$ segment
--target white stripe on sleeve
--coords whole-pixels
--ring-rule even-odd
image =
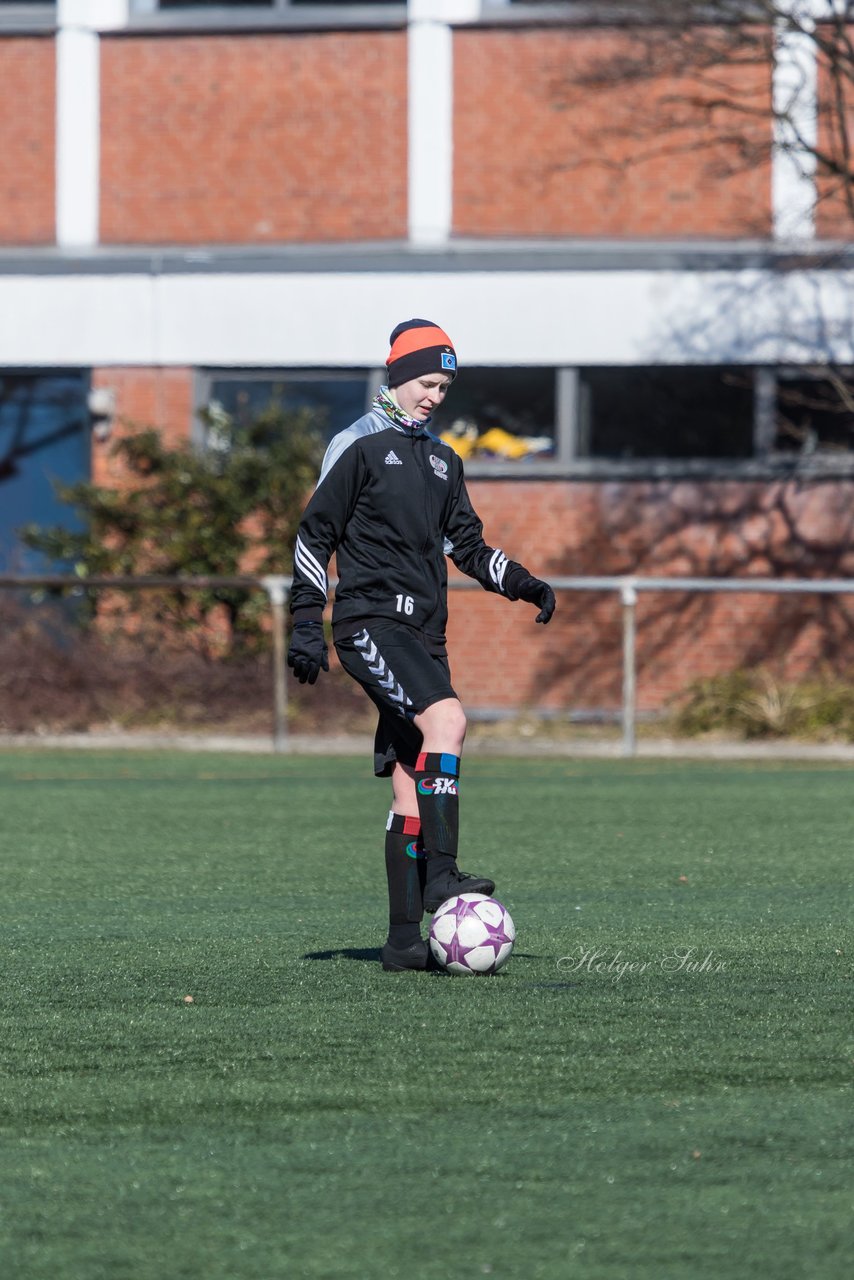
[[[326,596],[328,592],[328,580],[325,572],[317,559],[308,549],[298,536],[295,543],[294,565],[307,580]]]
[[[496,549],[490,559],[489,568],[490,576],[499,589],[503,591],[504,583],[504,576],[508,561],[506,556],[501,549]]]

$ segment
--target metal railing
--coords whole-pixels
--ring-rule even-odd
[[[619,577],[563,577],[550,580],[555,590],[600,591],[613,591],[619,594],[622,607],[622,755],[634,756],[636,752],[637,661],[636,656],[636,612],[639,592],[678,592],[768,594],[854,594],[854,579],[836,579],[712,578],[623,576]]]
[[[637,693],[636,616],[639,593],[670,592],[827,595],[854,594],[854,579],[820,579],[651,577],[633,576],[562,576],[548,579],[555,591],[615,592],[622,605],[622,653],[621,746],[624,757],[636,754]],[[45,575],[0,575],[0,589],[61,590],[116,589],[120,590],[237,588],[262,590],[267,594],[271,612],[273,712],[272,748],[278,752],[288,751],[288,703],[286,667],[287,604],[293,578],[285,575],[247,576],[82,576],[51,574]],[[451,578],[449,589],[480,589],[480,584],[471,579]]]

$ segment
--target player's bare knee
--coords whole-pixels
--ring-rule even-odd
[[[444,699],[429,707],[415,718],[415,723],[422,731],[425,750],[449,751],[458,756],[462,749],[467,727],[466,715],[460,702],[455,699]]]
[[[461,749],[465,739],[467,728],[467,718],[461,703],[456,702],[451,713],[451,722],[449,729],[458,745],[459,749],[457,755]]]

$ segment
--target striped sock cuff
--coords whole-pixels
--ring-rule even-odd
[[[389,813],[386,827],[386,831],[412,836],[419,836],[421,832],[421,818],[398,814],[392,810]]]
[[[448,775],[458,778],[460,774],[460,757],[447,753],[427,753],[423,752],[418,755],[415,767],[415,771],[419,773],[428,773]]]

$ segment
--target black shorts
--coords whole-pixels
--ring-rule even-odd
[[[444,646],[428,644],[418,631],[388,619],[354,622],[352,636],[336,635],[335,646],[340,661],[347,673],[359,683],[377,707],[379,714],[374,747],[374,773],[380,777],[390,776],[396,761],[414,768],[422,739],[421,731],[413,724],[413,718],[438,701],[457,696],[450,683],[450,669]]]

